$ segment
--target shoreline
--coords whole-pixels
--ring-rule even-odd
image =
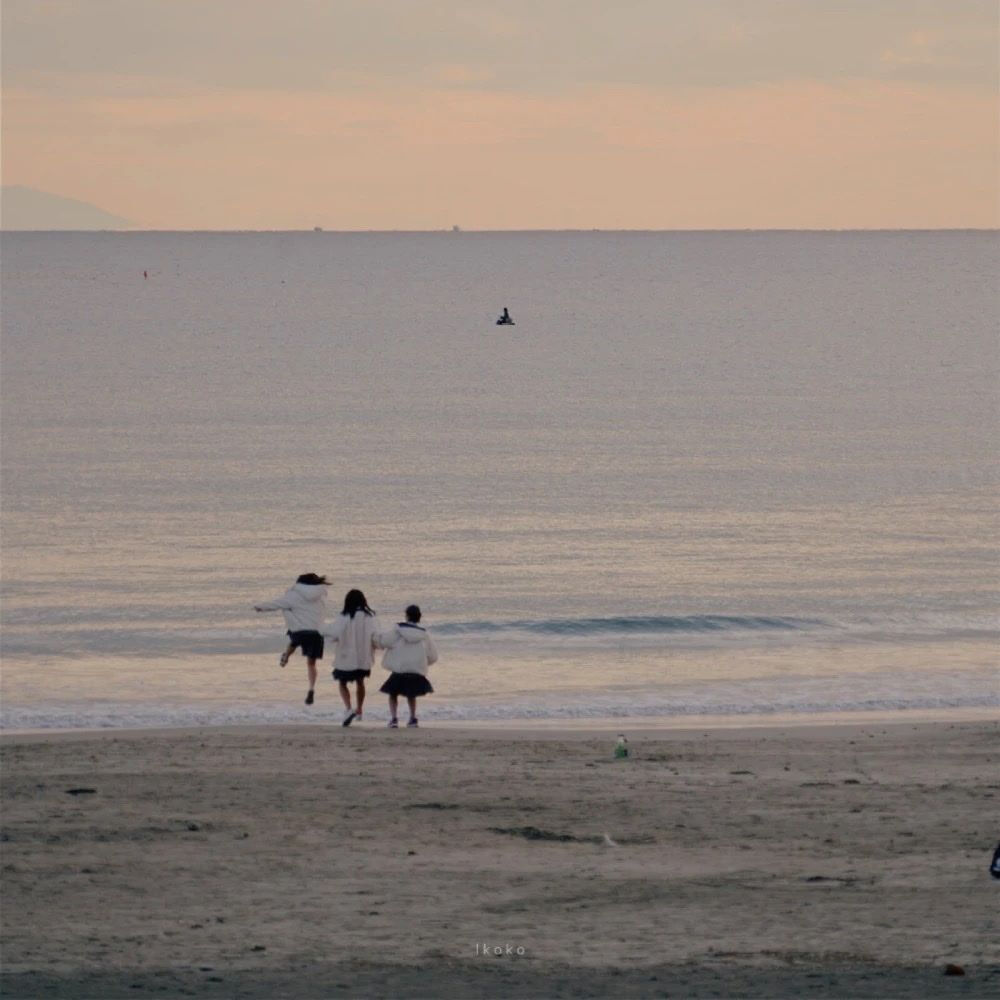
[[[859,712],[776,713],[767,715],[649,717],[641,716],[541,719],[435,720],[432,715],[421,728],[439,733],[454,733],[470,737],[576,739],[625,732],[649,738],[670,738],[671,734],[688,735],[691,731],[736,732],[787,729],[824,731],[834,728],[916,724],[921,725],[979,723],[1000,723],[1000,709],[975,707],[960,709],[875,710]],[[0,730],[0,744],[49,737],[57,738],[124,737],[131,736],[206,733],[262,733],[285,730],[305,732],[340,728],[339,720],[334,718],[305,722],[244,723],[174,726],[22,729]],[[367,730],[386,728],[381,719],[363,722],[352,728]]]

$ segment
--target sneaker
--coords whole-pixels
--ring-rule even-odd
[[[394,718],[389,720],[388,724],[388,728],[393,729],[398,729],[398,720]]]
[[[363,721],[363,714],[361,710],[357,710],[355,713],[355,721],[359,722]]]
[[[407,728],[413,728],[418,727],[418,719],[414,717],[409,720],[407,724]]]
[[[305,699],[305,705],[312,705],[314,702],[314,690],[309,690]]]
[[[342,722],[342,726],[346,727],[350,726],[352,722],[356,717],[356,713],[352,710],[348,710],[345,714]]]

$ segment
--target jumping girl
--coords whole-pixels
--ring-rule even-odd
[[[276,600],[255,605],[254,610],[258,612],[281,610],[284,616],[289,643],[279,660],[279,665],[283,668],[296,648],[300,648],[307,661],[309,687],[305,701],[306,706],[314,703],[314,692],[317,676],[317,661],[323,657],[324,644],[321,632],[326,615],[326,600],[328,580],[314,573],[307,573],[299,576],[295,584],[281,597]]]

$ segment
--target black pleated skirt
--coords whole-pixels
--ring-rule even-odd
[[[419,697],[433,692],[433,687],[425,676],[419,674],[405,673],[390,673],[389,677],[381,687],[380,691],[387,694],[408,697]]]

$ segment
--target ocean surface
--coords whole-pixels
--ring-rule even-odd
[[[324,661],[315,706],[306,708],[304,660],[279,670],[282,616],[254,614],[252,603],[277,596],[303,571],[328,574],[332,613],[349,587],[361,587],[386,623],[417,601],[442,651],[424,720],[559,720],[636,716],[662,722],[710,713],[744,718],[877,711],[1000,709],[997,489],[1000,470],[999,234],[959,232],[458,233],[5,233],[2,242],[2,725],[7,729],[340,720],[340,702]],[[377,665],[369,705],[373,721],[386,716]],[[517,326],[493,325],[505,305]]]

